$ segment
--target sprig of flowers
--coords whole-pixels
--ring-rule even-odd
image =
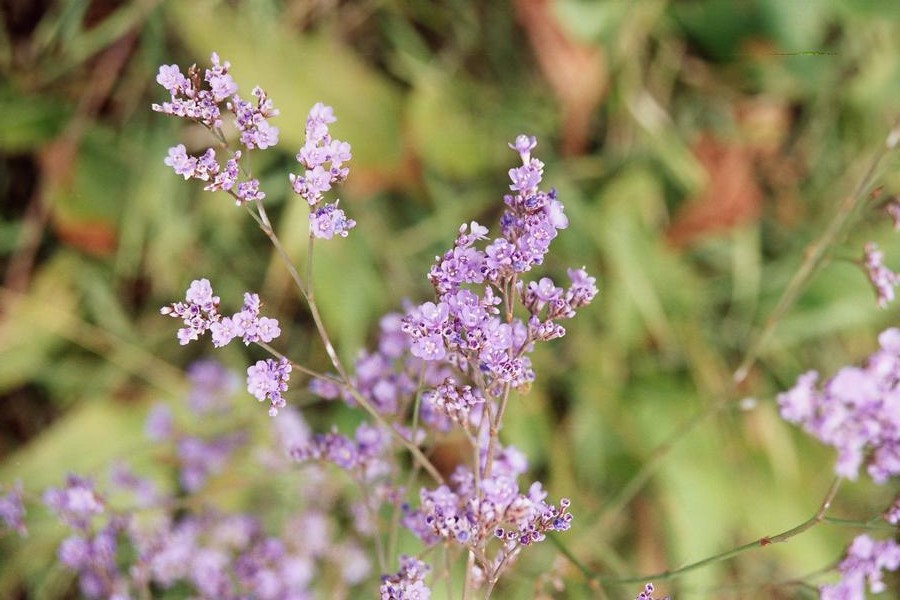
[[[834,447],[839,453],[834,469],[838,475],[853,480],[857,478],[860,467],[865,465],[869,475],[876,483],[883,484],[890,478],[900,474],[900,329],[890,328],[878,337],[880,349],[870,356],[863,367],[848,366],[841,369],[819,389],[816,385],[819,375],[815,370],[800,376],[794,387],[778,396],[782,417],[787,421],[801,425],[805,431],[827,445]]]

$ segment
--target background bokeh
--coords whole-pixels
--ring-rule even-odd
[[[537,383],[509,409],[502,438],[523,450],[553,498],[571,496],[576,525],[558,540],[568,554],[596,575],[630,578],[678,567],[798,524],[814,513],[833,477],[833,454],[779,419],[773,397],[811,367],[827,374],[874,351],[876,333],[898,321],[896,307],[880,310],[859,263],[864,241],[878,241],[890,266],[900,267],[900,238],[878,205],[900,191],[897,156],[888,156],[847,232],[775,329],[743,384],[735,388],[731,377],[812,243],[863,175],[900,113],[900,4],[893,0],[503,1],[280,0],[224,1],[6,0],[0,9],[0,349],[0,485],[21,479],[32,498],[70,472],[96,473],[123,456],[162,480],[168,475],[141,431],[147,408],[153,401],[180,402],[185,364],[214,352],[208,344],[177,345],[174,322],[159,316],[159,306],[181,297],[190,280],[207,276],[224,301],[256,289],[286,331],[278,346],[294,359],[327,371],[327,360],[283,268],[255,224],[224,194],[208,194],[162,165],[168,147],[180,142],[196,153],[210,143],[202,131],[149,110],[167,95],[154,81],[159,64],[206,65],[213,50],[229,62],[243,92],[262,85],[279,109],[280,145],[252,157],[279,235],[296,261],[305,260],[306,207],[291,196],[288,180],[308,109],[318,100],[335,108],[334,135],[353,145],[350,179],[340,191],[341,205],[359,223],[348,239],[320,244],[315,259],[316,295],[341,356],[349,360],[373,338],[380,314],[431,297],[425,274],[434,256],[450,246],[459,223],[475,220],[494,226],[516,157],[505,145],[518,133],[536,134],[548,184],[557,187],[570,219],[542,273],[563,279],[566,267],[583,265],[597,278],[602,294],[568,326],[569,335],[536,351]],[[750,551],[656,586],[680,598],[815,597],[798,579],[822,583],[856,528],[823,524],[785,544]],[[70,574],[52,564],[61,530],[36,508],[29,538],[0,537],[0,597],[63,598],[75,593]],[[549,542],[526,552],[497,597],[633,598],[640,584],[588,588],[578,567]],[[883,510],[896,490],[861,481],[843,486],[830,514],[859,522]],[[341,406],[322,405],[297,385],[289,397],[319,429],[359,419]],[[209,493],[209,502],[240,507],[252,499],[247,485],[227,474]],[[234,416],[263,437],[270,417],[247,395]],[[238,372],[259,352],[241,347],[215,353]],[[257,510],[276,514],[291,498],[275,495]],[[565,591],[553,591],[553,576],[566,582]]]

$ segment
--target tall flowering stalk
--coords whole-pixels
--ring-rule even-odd
[[[161,312],[184,322],[177,339],[184,345],[209,332],[215,347],[237,339],[269,349],[275,358],[258,361],[247,369],[247,392],[269,404],[272,417],[287,405],[289,375],[295,368],[311,376],[311,392],[364,408],[373,420],[348,437],[335,430],[306,439],[287,450],[296,462],[327,462],[347,472],[363,493],[365,511],[373,520],[387,505],[426,547],[442,541],[459,547],[468,558],[466,592],[484,585],[488,596],[499,577],[525,547],[543,540],[548,532],[568,530],[572,521],[567,498],[551,505],[539,481],[520,489],[519,478],[526,474],[527,460],[518,450],[499,441],[503,418],[514,390],[524,391],[536,377],[529,356],[536,344],[564,336],[563,322],[589,303],[597,293],[595,281],[584,269],[568,269],[569,284],[559,288],[549,277],[526,281],[526,275],[544,262],[552,241],[569,224],[555,190],[542,191],[543,163],[531,155],[538,141],[522,134],[510,145],[522,163],[508,172],[511,180],[497,237],[488,239],[488,229],[474,221],[459,228],[452,248],[435,260],[428,277],[435,290],[435,299],[383,319],[378,349],[362,354],[350,371],[338,360],[316,306],[308,266],[305,279],[286,257],[267,217],[258,181],[244,170],[246,153],[276,145],[279,131],[268,122],[278,113],[263,90],[254,88],[255,104],[241,100],[226,63],[213,53],[211,69],[190,68],[185,76],[174,64],[161,67],[157,80],[171,95],[170,101],[153,106],[154,110],[198,122],[210,130],[225,149],[228,141],[222,115],[231,112],[241,148],[231,152],[223,166],[212,148],[192,157],[181,144],[172,148],[165,161],[179,176],[206,181],[205,190],[228,192],[238,205],[246,206],[279,251],[308,305],[336,374],[316,374],[275,351],[269,344],[281,333],[278,321],[260,315],[260,297],[247,291],[242,310],[224,317],[208,280],[192,281],[184,300],[164,307]],[[306,118],[306,142],[296,156],[302,171],[288,176],[291,189],[309,205],[309,241],[346,237],[355,224],[338,205],[324,196],[349,176],[350,144],[332,138],[327,127],[336,120],[331,108],[317,103]],[[420,450],[452,428],[459,429],[471,445],[471,464],[459,464],[447,483]],[[382,597],[424,597],[426,566],[417,559],[405,557],[398,572],[383,579]],[[439,485],[419,489],[416,502],[406,502],[407,489],[401,484],[397,448],[406,448]],[[375,533],[374,541],[382,569],[391,561],[397,533],[389,533],[390,548]]]

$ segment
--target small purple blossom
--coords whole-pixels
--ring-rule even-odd
[[[331,239],[336,235],[346,238],[350,230],[357,224],[354,220],[347,218],[343,210],[337,207],[337,203],[332,204],[325,204],[309,214],[310,234],[314,237],[321,239]]]
[[[68,475],[64,489],[49,488],[44,492],[43,499],[45,505],[58,515],[61,521],[74,529],[87,530],[92,518],[104,512],[104,500],[96,493],[92,480],[75,475]]]
[[[229,398],[236,392],[239,386],[239,380],[236,374],[215,360],[203,359],[195,362],[187,367],[187,378],[191,386],[187,398],[187,405],[195,414],[200,415],[227,410],[230,406]]]
[[[22,499],[23,489],[21,482],[17,482],[6,494],[0,497],[0,518],[6,528],[15,531],[22,537],[27,536],[27,529],[24,522],[25,510]]]
[[[864,600],[866,583],[873,594],[884,591],[886,587],[882,579],[883,571],[896,571],[900,566],[900,544],[891,539],[876,541],[864,534],[856,537],[849,547],[845,559],[837,566],[841,576],[840,583],[832,585],[824,585],[820,587],[820,599],[825,600],[838,600],[855,599]]]
[[[161,65],[157,76],[156,81],[167,90],[176,95],[187,88],[191,84],[188,80],[181,72],[179,66],[174,65]]]
[[[282,395],[287,389],[287,384],[292,368],[290,362],[282,356],[277,362],[272,359],[261,360],[247,368],[247,386],[248,392],[260,401],[269,400],[270,404],[269,415],[275,417],[279,409],[285,407],[285,401]]]
[[[173,434],[173,421],[171,411],[168,406],[158,401],[152,406],[145,419],[144,432],[147,438],[153,441],[163,441],[169,439]]]
[[[654,587],[652,583],[647,583],[644,588],[635,598],[635,600],[655,600],[653,595]],[[667,597],[658,600],[668,600],[668,596]]]
[[[877,244],[869,242],[864,247],[864,256],[863,263],[869,279],[876,292],[877,298],[877,303],[880,308],[886,308],[888,304],[894,300],[895,294],[894,288],[900,283],[900,275],[895,273],[883,264],[884,253],[879,250]]]
[[[79,588],[83,597],[90,598],[128,598],[128,577],[119,571],[116,561],[119,534],[126,528],[126,522],[121,519],[113,519],[94,535],[75,534],[63,540],[57,550],[57,557],[64,566],[78,573]]]
[[[197,159],[188,155],[184,144],[182,144],[169,148],[168,155],[164,160],[164,164],[173,168],[176,174],[183,176],[185,180],[189,179],[194,176],[195,171],[197,164]]]
[[[381,600],[429,600],[431,593],[424,580],[430,570],[430,566],[410,556],[400,555],[400,568],[397,573],[382,576],[382,582],[379,591]]]
[[[893,525],[900,525],[900,494],[894,499],[894,500],[891,506],[885,511],[884,516],[885,521]]]
[[[515,139],[513,143],[509,143],[508,146],[519,154],[524,164],[530,163],[530,153],[537,145],[537,140],[535,136],[528,136],[520,133]]]
[[[176,446],[180,465],[179,480],[184,489],[190,493],[196,492],[203,486],[210,476],[221,473],[224,469],[233,451],[244,443],[244,436],[240,434],[229,434],[206,440],[197,437],[187,436],[179,439]]]
[[[884,209],[893,222],[893,227],[895,231],[900,230],[900,197],[894,195],[885,206]]]

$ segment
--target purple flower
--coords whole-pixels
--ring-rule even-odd
[[[69,475],[66,480],[66,485],[62,489],[48,488],[43,495],[43,501],[63,522],[74,529],[87,530],[92,518],[104,512],[104,500],[95,492],[92,480],[75,475]]]
[[[239,172],[239,164],[242,154],[239,150],[234,152],[231,158],[227,161],[224,169],[220,169],[213,177],[211,182],[203,188],[206,191],[221,191],[219,190],[230,191],[235,186]],[[240,206],[242,202],[240,198],[236,198],[236,205]]]
[[[872,594],[886,590],[881,576],[883,571],[896,571],[900,565],[900,544],[891,539],[876,541],[864,534],[855,538],[848,549],[847,555],[838,567],[841,577],[840,583],[832,585],[824,585],[820,587],[820,599],[825,600],[838,600],[855,599],[864,600],[866,582]]]
[[[267,195],[259,189],[259,181],[255,179],[252,179],[237,183],[236,192],[236,204],[241,205],[249,202],[262,201]]]
[[[309,215],[310,229],[311,235],[317,238],[324,239],[330,239],[336,235],[343,237],[347,237],[349,230],[353,228],[356,224],[354,220],[347,218],[343,210],[338,208],[336,203],[332,204],[326,204],[317,209]]]
[[[227,464],[232,452],[244,443],[244,436],[239,434],[222,435],[209,441],[194,437],[184,437],[177,442],[177,451],[181,466],[179,479],[184,489],[190,493],[198,491],[204,484],[210,475],[221,473]]]
[[[228,61],[220,64],[220,59],[217,53],[213,52],[211,55],[210,60],[213,66],[211,69],[206,70],[204,78],[210,86],[214,98],[216,102],[220,102],[237,92],[238,87],[228,73],[231,65]]]
[[[652,583],[647,583],[644,588],[635,598],[635,600],[654,600],[653,594],[654,590],[654,587]],[[668,595],[665,598],[660,600],[668,600]]]
[[[509,189],[519,192],[528,192],[536,189],[542,180],[543,172],[543,163],[536,159],[532,159],[520,167],[509,170],[509,176],[512,182]]]
[[[794,387],[777,397],[783,419],[801,425],[806,432],[836,449],[839,455],[834,469],[839,476],[855,479],[861,466],[865,463],[870,477],[879,484],[900,473],[900,390],[897,385],[900,378],[900,330],[888,329],[879,336],[880,349],[868,358],[865,367],[844,367],[817,389],[818,373],[809,372],[801,376]]]
[[[900,230],[900,197],[894,196],[887,203],[884,208],[885,211],[892,220],[894,230]]]
[[[889,303],[892,302],[895,296],[894,288],[900,283],[900,277],[883,264],[883,252],[880,251],[875,243],[867,243],[864,247],[864,258],[863,263],[870,281],[876,292],[877,298],[877,303],[880,308],[886,308]]]
[[[187,89],[190,83],[186,77],[181,72],[179,66],[174,65],[161,65],[157,76],[156,81],[167,90],[175,94]]]
[[[197,166],[197,159],[186,154],[186,147],[182,144],[169,148],[168,155],[164,160],[164,164],[173,168],[176,174],[183,176],[185,180],[189,179],[194,176],[194,173]]]
[[[292,367],[289,361],[283,357],[277,362],[271,359],[261,360],[247,369],[247,386],[248,392],[260,401],[269,400],[270,404],[269,415],[275,417],[279,409],[285,406],[285,401],[282,395],[287,389],[287,384]]]
[[[338,202],[323,205],[323,194],[348,177],[349,169],[343,165],[352,158],[350,145],[345,142],[332,139],[328,130],[328,125],[336,120],[331,107],[318,103],[310,110],[306,124],[306,141],[296,156],[297,161],[304,169],[302,175],[290,173],[289,178],[293,191],[304,199],[310,207],[310,234],[317,238],[330,239],[336,235],[346,237],[349,230],[355,226],[355,221],[346,217],[344,211],[338,208]]]
[[[513,143],[509,143],[508,146],[519,154],[524,164],[527,164],[530,160],[530,151],[536,147],[537,143],[536,137],[522,134],[516,137]]]
[[[23,490],[21,482],[17,482],[6,495],[0,497],[0,521],[1,519],[7,529],[14,530],[22,537],[27,536],[27,529],[24,522],[25,510],[22,500],[22,496]]]
[[[887,510],[884,514],[884,517],[887,522],[893,525],[900,525],[900,494],[894,500],[891,506]]]
[[[173,433],[173,424],[171,412],[167,405],[157,401],[151,408],[146,417],[144,428],[144,432],[147,438],[153,441],[163,441],[169,439]]]
[[[400,555],[400,570],[394,574],[382,576],[382,581],[379,592],[381,600],[429,600],[432,591],[425,585],[424,580],[430,570],[430,566],[410,556]]]
[[[186,294],[186,302],[178,302],[160,309],[162,314],[183,319],[186,327],[179,330],[178,337],[182,345],[197,339],[206,331],[210,331],[214,346],[219,347],[226,345],[239,336],[246,345],[256,342],[270,342],[281,334],[277,320],[259,316],[260,301],[257,294],[245,293],[245,303],[241,310],[230,317],[224,317],[218,312],[219,298],[213,295],[209,280],[202,279],[193,281]]]

